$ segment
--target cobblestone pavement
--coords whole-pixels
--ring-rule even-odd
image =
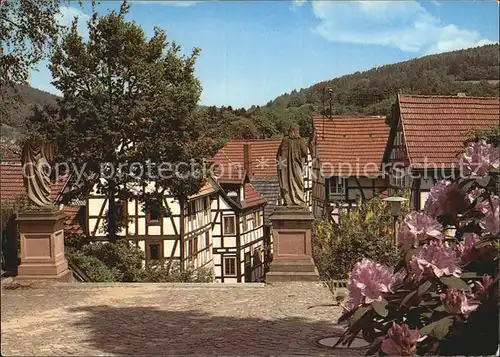
[[[1,312],[2,316],[2,356],[105,355],[207,355],[232,356],[307,355],[320,356],[324,355],[351,356],[363,355],[363,351],[352,349],[334,349],[316,346],[313,341],[340,333],[339,327],[334,324],[340,313],[340,307],[322,306],[307,309],[313,305],[333,303],[331,295],[325,287],[316,283],[288,283],[272,285],[242,285],[236,286],[208,285],[177,286],[154,284],[119,284],[115,285],[73,284],[53,284],[22,286],[13,290],[2,288]]]

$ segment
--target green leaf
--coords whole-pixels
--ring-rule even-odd
[[[353,319],[351,323],[354,324],[360,320],[368,311],[372,309],[372,305],[364,307],[359,307],[354,314]]]
[[[408,302],[409,301],[417,294],[417,290],[411,292],[402,300],[401,305],[401,306],[405,306]]]
[[[444,304],[443,306],[442,304],[440,305],[434,309],[434,311],[439,312],[444,312],[445,310]]]
[[[377,314],[383,317],[387,317],[388,313],[387,306],[388,302],[384,299],[380,300],[382,301],[374,301],[372,304],[373,308]]]
[[[441,282],[449,287],[460,290],[470,291],[470,287],[469,286],[466,282],[459,278],[452,276],[448,277],[441,277],[440,280]]]
[[[438,320],[432,331],[432,335],[439,340],[441,340],[445,338],[449,331],[451,326],[452,325],[454,320],[452,316],[448,316],[440,320]]]
[[[465,272],[461,274],[461,278],[463,279],[467,279],[482,278],[476,272]]]
[[[445,337],[449,330],[449,329],[453,322],[453,316],[447,316],[439,320],[433,322],[423,327],[419,331],[421,336],[429,335],[432,333],[433,336],[439,339],[441,339]]]
[[[421,296],[425,294],[432,285],[431,281],[428,280],[423,283],[424,284],[419,285],[418,290],[418,296]]]
[[[479,177],[475,180],[478,185],[482,187],[487,187],[491,179],[490,175],[485,177]]]

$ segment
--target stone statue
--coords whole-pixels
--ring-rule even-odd
[[[53,162],[53,145],[42,140],[32,138],[26,140],[23,147],[22,156],[23,179],[27,195],[31,203],[40,208],[53,208],[53,203],[50,198],[51,191],[50,174],[50,169]]]
[[[284,201],[284,206],[306,206],[304,195],[304,187],[303,168],[307,158],[307,147],[305,142],[300,136],[298,124],[291,124],[287,134],[283,139],[279,147],[277,155],[278,171],[278,176],[281,195]]]

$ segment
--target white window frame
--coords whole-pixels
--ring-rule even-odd
[[[224,235],[236,235],[236,216],[234,215],[224,215],[222,220],[223,230]],[[232,217],[233,223],[234,231],[231,233],[226,232],[226,219],[231,219]]]
[[[338,177],[333,176],[335,177],[330,177],[329,182],[329,194],[332,195],[340,195],[345,194],[345,180],[343,177],[337,176]],[[342,189],[338,190],[339,186]],[[333,191],[332,188],[336,188]],[[335,181],[335,185],[333,184]]]
[[[223,258],[223,267],[224,277],[237,277],[237,261],[235,256],[229,256]],[[226,261],[230,259],[234,261],[234,274],[230,274],[226,273]]]

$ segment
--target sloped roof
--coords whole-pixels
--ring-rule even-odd
[[[278,180],[277,178],[273,180],[269,179],[257,179],[252,182],[253,187],[264,197],[266,198],[267,202],[265,208],[264,217],[264,221],[265,225],[270,225],[269,217],[274,211],[278,200],[280,196],[280,192]]]
[[[26,192],[24,187],[21,160],[20,155],[12,150],[4,146],[0,146],[2,154],[4,155],[0,164],[0,199],[2,200],[13,201],[23,196]],[[68,176],[63,176],[51,184],[51,193],[50,198],[54,201],[58,199],[67,182]]]
[[[427,163],[437,165],[441,167],[448,168],[458,161],[457,156],[463,148],[464,141],[472,129],[484,129],[492,125],[498,124],[500,119],[500,97],[473,97],[406,95],[399,94],[398,101],[402,125],[411,167],[416,168],[423,168],[427,158]]]
[[[216,192],[216,190],[213,185],[210,181],[208,181],[202,186],[198,192],[188,197],[189,201],[190,200],[205,196],[210,194]]]
[[[242,208],[245,209],[247,208],[259,206],[266,203],[267,201],[265,197],[264,197],[256,190],[255,189],[252,184],[248,183],[247,182],[244,186],[245,198],[241,203]]]
[[[256,139],[254,140],[229,140],[217,153],[212,159],[213,162],[223,166],[225,172],[229,171],[230,166],[240,168],[244,173],[244,147],[246,143],[249,148],[250,171],[249,176],[250,181],[259,178],[277,177],[276,156],[281,139]],[[219,177],[220,182],[227,182],[228,179],[233,179],[235,178],[227,174]],[[238,171],[232,170],[234,176],[238,175]]]
[[[319,158],[324,170],[324,176],[377,176],[381,174],[380,168],[391,127],[385,123],[385,117],[377,116],[334,116],[330,117],[314,116],[313,122]]]

